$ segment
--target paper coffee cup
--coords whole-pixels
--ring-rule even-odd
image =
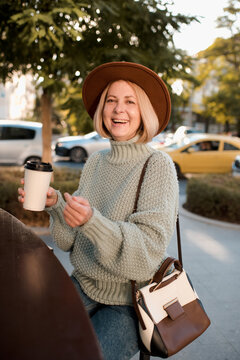
[[[49,187],[52,174],[53,170],[51,164],[42,162],[32,161],[28,161],[24,167],[25,171],[24,172],[24,189],[25,195],[24,199],[23,208],[28,210],[35,211],[40,211],[44,210],[47,196],[47,192]]]

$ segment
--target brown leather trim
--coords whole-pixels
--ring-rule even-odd
[[[146,327],[140,312],[137,304],[136,297],[136,281],[132,280],[131,279],[132,296],[133,305],[137,316],[140,324],[143,330],[146,330]]]
[[[151,287],[150,287],[149,291],[152,292],[157,288],[158,289],[159,289],[168,285],[172,282],[176,280],[178,276],[177,274],[175,275],[174,275],[170,278],[167,280],[162,282],[162,283],[154,285]]]
[[[159,333],[160,333],[165,345],[168,350],[168,357],[176,353],[184,347],[190,343],[203,333],[208,327],[210,325],[210,321],[208,317],[197,299],[194,301],[184,306],[183,307],[184,313],[173,321],[169,316],[163,319],[157,326]]]
[[[178,317],[183,315],[184,314],[184,310],[183,308],[177,299],[175,299],[169,303],[165,305],[164,304],[164,309],[167,313],[169,317],[173,320],[176,320]]]
[[[137,209],[138,200],[140,193],[141,188],[145,173],[147,166],[151,156],[153,155],[150,155],[146,161],[142,169],[142,170],[139,181],[137,190],[135,198],[135,201],[133,211],[132,213],[135,213]]]
[[[176,259],[171,257],[168,257],[162,264],[159,270],[154,274],[153,278],[150,283],[155,282],[158,284],[155,287],[156,289],[162,287],[161,283],[164,279],[164,278],[167,274],[167,273],[170,269],[173,263],[174,265],[174,267],[181,272],[183,271],[183,269],[180,262]],[[165,282],[163,286],[168,285]],[[153,288],[152,292],[154,290]]]
[[[170,266],[174,263],[175,259],[172,257],[167,257],[164,261],[159,269],[154,275],[151,281],[151,282],[155,282],[158,283],[162,281],[165,273],[166,273]]]

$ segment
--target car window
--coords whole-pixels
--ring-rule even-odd
[[[11,127],[7,126],[1,128],[0,135],[2,140],[24,140],[33,139],[35,136],[35,130],[31,129],[24,128],[18,127]]]
[[[211,141],[212,149],[214,151],[218,151],[220,145],[220,141]]]
[[[215,141],[211,140],[213,141],[202,141],[196,144],[198,147],[198,151],[217,151],[219,148],[219,141]]]
[[[199,148],[197,144],[193,144],[189,146],[181,152],[185,153],[183,152],[189,152],[189,149],[192,153],[192,151],[197,152],[195,151],[199,151]]]
[[[101,138],[98,134],[94,136],[91,138],[94,140],[100,140]]]
[[[224,141],[224,150],[231,150],[229,151],[234,150],[238,150],[240,149],[235,146],[229,143],[225,143]]]
[[[84,135],[84,138],[87,139],[91,139],[98,135],[94,130],[93,132],[91,132],[87,134]]]
[[[203,141],[200,141],[193,144],[184,150],[183,152],[189,152],[189,148],[190,149],[195,152],[200,151],[217,151],[219,147],[219,141],[212,141],[207,140]]]

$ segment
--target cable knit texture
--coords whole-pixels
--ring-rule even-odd
[[[178,207],[178,184],[175,168],[171,159],[166,153],[154,150],[145,144],[135,144],[136,138],[126,142],[116,142],[111,140],[111,150],[106,150],[95,153],[89,158],[83,169],[78,188],[74,195],[87,198],[93,210],[93,217],[85,224],[76,228],[72,228],[65,223],[62,212],[65,205],[63,198],[58,191],[58,203],[50,208],[46,208],[50,215],[50,226],[53,237],[58,247],[65,251],[70,251],[70,258],[74,268],[73,274],[79,282],[82,288],[89,297],[101,303],[117,305],[127,305],[132,304],[130,279],[135,279],[141,287],[152,277],[166,256],[166,250],[174,231]],[[151,154],[152,154],[146,170],[139,198],[137,211],[133,214],[133,208],[140,176],[144,163]]]

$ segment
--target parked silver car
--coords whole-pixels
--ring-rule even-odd
[[[40,123],[27,121],[9,120],[0,120],[0,163],[8,164],[12,164],[23,165],[26,161],[31,160],[40,160],[42,155],[42,124]]]
[[[110,144],[109,139],[101,137],[97,132],[94,131],[82,136],[69,136],[58,138],[55,145],[55,154],[60,157],[70,158],[71,161],[78,163],[85,161],[92,153],[101,150],[110,148]],[[163,135],[162,134],[155,136],[149,144],[151,146],[154,148],[162,144],[163,140]]]
[[[106,148],[110,148],[110,144],[109,139],[104,138],[100,136],[97,132],[94,131],[82,136],[69,136],[58,138],[56,142],[55,151],[56,155],[62,157],[68,157],[74,162],[80,163],[87,159],[93,152],[101,150]]]

